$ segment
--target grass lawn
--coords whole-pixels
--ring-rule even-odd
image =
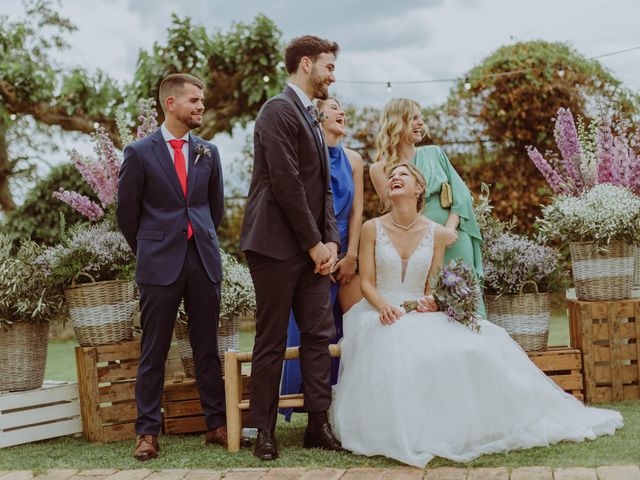
[[[316,450],[306,450],[301,447],[306,418],[305,414],[294,414],[292,423],[288,424],[280,420],[277,431],[281,456],[278,460],[267,465],[252,457],[250,449],[242,449],[238,454],[228,454],[224,448],[204,446],[202,435],[173,435],[160,437],[161,449],[160,458],[149,463],[141,464],[131,457],[133,440],[103,444],[91,444],[81,438],[67,437],[0,449],[0,470],[23,469],[40,472],[53,468],[116,468],[125,469],[146,467],[154,469],[173,468],[201,468],[218,469],[240,467],[337,467],[341,468],[366,466],[385,467],[398,466],[397,462],[381,457],[362,457],[346,453],[338,454]],[[619,410],[624,416],[625,426],[614,435],[580,443],[565,442],[549,447],[539,447],[523,451],[483,456],[467,464],[461,464],[438,458],[430,463],[429,467],[444,466],[495,467],[517,468],[522,466],[545,465],[553,467],[582,466],[590,467],[604,465],[627,464],[640,464],[640,402],[625,402],[602,406]],[[46,378],[58,380],[74,380],[75,376],[74,344],[70,342],[50,344]],[[559,314],[552,317],[550,344],[555,345],[567,344],[568,332],[566,316]],[[240,343],[241,350],[249,350],[253,342],[253,332],[241,332]]]

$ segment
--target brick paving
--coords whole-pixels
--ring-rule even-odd
[[[595,468],[576,467],[572,468],[524,467],[511,470],[504,468],[478,468],[474,469],[443,467],[423,470],[408,467],[386,468],[354,468],[348,469],[326,468],[238,468],[221,470],[185,469],[170,469],[155,471],[148,469],[124,470],[103,469],[89,470],[51,470],[43,474],[34,476],[33,472],[23,470],[7,471],[0,471],[0,480],[640,480],[640,467],[637,465],[605,466]]]

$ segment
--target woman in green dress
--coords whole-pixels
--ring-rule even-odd
[[[382,115],[380,128],[376,141],[377,152],[375,162],[370,168],[370,176],[377,195],[385,202],[384,193],[388,172],[397,165],[407,163],[415,164],[427,180],[427,199],[423,214],[430,219],[448,228],[450,234],[445,256],[445,264],[454,258],[460,258],[473,269],[478,279],[482,281],[483,275],[480,247],[482,239],[474,214],[472,197],[469,190],[450,162],[443,150],[435,145],[416,147],[417,143],[421,142],[426,132],[420,106],[415,100],[401,98],[389,100]],[[487,318],[482,300],[478,313],[483,318]]]

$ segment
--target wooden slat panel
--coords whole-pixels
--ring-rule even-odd
[[[99,387],[99,402],[102,403],[131,400],[135,400],[135,381],[130,381],[132,382],[116,383],[107,386]]]
[[[162,399],[163,403],[175,401],[199,399],[199,392],[196,384],[193,379],[186,379],[180,383],[165,383],[163,395]]]
[[[52,423],[29,427],[8,432],[0,432],[0,448],[32,442],[61,436],[74,434],[82,432],[82,422],[79,416],[74,418],[64,420]]]
[[[104,440],[105,442],[121,440],[130,439],[135,439],[135,421],[130,423],[126,423],[114,425],[106,426],[104,428]]]
[[[582,368],[580,355],[579,351],[576,350],[569,353],[554,353],[551,355],[536,355],[528,354],[537,367],[547,373],[562,370],[579,370]]]
[[[4,430],[16,427],[32,425],[45,422],[57,420],[70,417],[76,417],[80,418],[80,404],[78,398],[72,401],[44,407],[4,414],[0,416],[0,430]]]
[[[252,359],[252,352],[230,352],[235,359],[239,362],[250,362]],[[286,349],[284,360],[290,360],[299,358],[299,347],[290,347]],[[331,357],[340,357],[340,346],[336,344],[329,345],[329,350]]]
[[[22,392],[17,392],[0,395],[0,411],[25,408],[79,398],[78,383],[71,383],[62,385],[48,386],[44,386],[40,389]]]
[[[135,379],[138,368],[138,360],[132,360],[130,361],[124,361],[120,363],[110,362],[105,366],[100,366],[97,368],[98,374],[98,379],[99,383],[103,383],[126,380]]]
[[[620,358],[623,360],[638,360],[638,354],[639,344],[622,344],[619,346],[620,354]],[[605,346],[593,345],[592,349],[594,361],[599,362],[609,362],[611,357],[610,352],[610,347]]]
[[[634,312],[636,304],[637,306],[637,301],[633,300],[627,300],[623,301],[613,302],[616,306],[616,316],[619,318],[630,318],[634,317]]]
[[[174,419],[165,419],[164,426],[164,434],[192,433],[202,432],[206,431],[206,425],[204,416],[196,416],[194,417],[185,417]]]
[[[584,393],[586,401],[590,401],[590,397],[596,394],[595,386],[594,367],[594,360],[589,348],[593,343],[592,329],[593,325],[593,321],[591,315],[591,310],[588,304],[580,303],[579,320],[579,324],[581,329],[580,334],[583,356],[584,384],[585,391]]]
[[[197,415],[202,415],[203,411],[201,405],[200,400],[188,400],[184,401],[163,403],[164,414],[166,418],[185,417]]]
[[[593,324],[592,331],[592,336],[593,340],[610,340],[609,324]]]
[[[613,395],[611,387],[597,387],[595,390],[595,394],[588,401],[591,403],[608,403],[613,401]],[[640,400],[640,388],[636,385],[631,385],[629,386],[624,386],[623,392],[623,396],[625,401],[630,400]]]
[[[128,360],[132,359],[135,360],[139,359],[140,353],[140,340],[133,340],[135,341],[126,342],[110,345],[104,345],[97,347],[83,347],[86,348],[96,348],[96,359],[98,363],[120,360]]]
[[[279,408],[290,408],[303,407],[304,403],[304,399],[303,394],[292,394],[290,395],[281,395],[278,404]],[[247,410],[249,407],[249,400],[246,400],[239,402],[238,407],[242,410]]]
[[[618,378],[614,376],[611,366],[607,365],[608,366],[595,366],[595,382],[599,384],[611,384]],[[619,378],[618,383],[629,383],[638,381],[638,369],[636,365],[620,365]],[[622,396],[620,392],[620,401]]]
[[[583,380],[582,375],[578,373],[573,374],[561,375],[548,376],[552,380],[565,391],[574,390],[582,390],[583,386]]]
[[[121,423],[135,420],[137,416],[137,410],[135,402],[128,402],[124,403],[121,403],[109,406],[104,406],[100,407],[100,417],[103,423],[107,424],[110,423]]]
[[[609,332],[611,337],[610,342],[610,364],[612,388],[612,396],[614,401],[621,401],[623,398],[623,374],[620,348],[622,344],[621,337],[621,325],[618,316],[618,305],[610,302],[608,310],[607,320],[609,328]]]
[[[79,392],[83,430],[85,437],[90,441],[103,441],[103,434],[102,423],[98,411],[99,396],[96,363],[96,359],[97,355],[96,348],[76,347],[75,351]]]

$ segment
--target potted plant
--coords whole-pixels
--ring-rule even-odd
[[[40,388],[43,382],[47,354],[49,322],[58,316],[62,305],[62,294],[53,287],[37,264],[36,259],[41,253],[41,247],[30,241],[23,242],[17,252],[13,252],[11,241],[6,235],[0,235],[0,391],[19,391]]]
[[[506,232],[493,237],[483,245],[483,259],[484,281],[487,315],[490,321],[504,328],[520,345],[526,351],[533,351],[545,348],[548,342],[550,313],[549,300],[549,293],[561,284],[564,274],[559,254],[553,249],[535,242],[523,236]],[[533,292],[525,293],[526,288],[532,288]]]
[[[132,320],[136,305],[135,286],[133,280],[135,259],[125,239],[110,219],[98,223],[87,225],[76,225],[64,234],[61,242],[44,250],[37,260],[51,283],[64,290],[67,310],[80,346],[111,344],[132,339]]]
[[[577,127],[570,109],[560,108],[557,114],[554,134],[560,156],[552,152],[547,154],[548,160],[536,149],[530,146],[527,149],[529,156],[539,170],[544,176],[556,195],[579,196],[596,185],[604,183],[626,187],[636,196],[640,196],[640,128],[631,133],[623,130],[628,130],[625,125],[619,125],[615,133],[610,118],[600,113],[587,127],[580,117]],[[632,246],[635,262],[633,283],[640,286],[640,248],[636,245]]]
[[[577,298],[583,300],[611,300],[629,298],[633,282],[634,268],[634,257],[633,246],[640,244],[640,198],[636,196],[626,187],[606,183],[597,185],[579,197],[560,195],[549,205],[542,208],[543,217],[540,221],[541,233],[548,238],[570,243],[573,277]]]
[[[221,254],[223,269],[223,280],[221,288],[220,318],[218,332],[218,349],[222,364],[224,370],[224,352],[238,350],[239,346],[239,318],[254,313],[256,306],[255,294],[251,277],[248,268],[233,256],[221,250]],[[195,377],[195,369],[191,347],[188,335],[188,319],[182,303],[175,328],[179,354],[187,376]]]

